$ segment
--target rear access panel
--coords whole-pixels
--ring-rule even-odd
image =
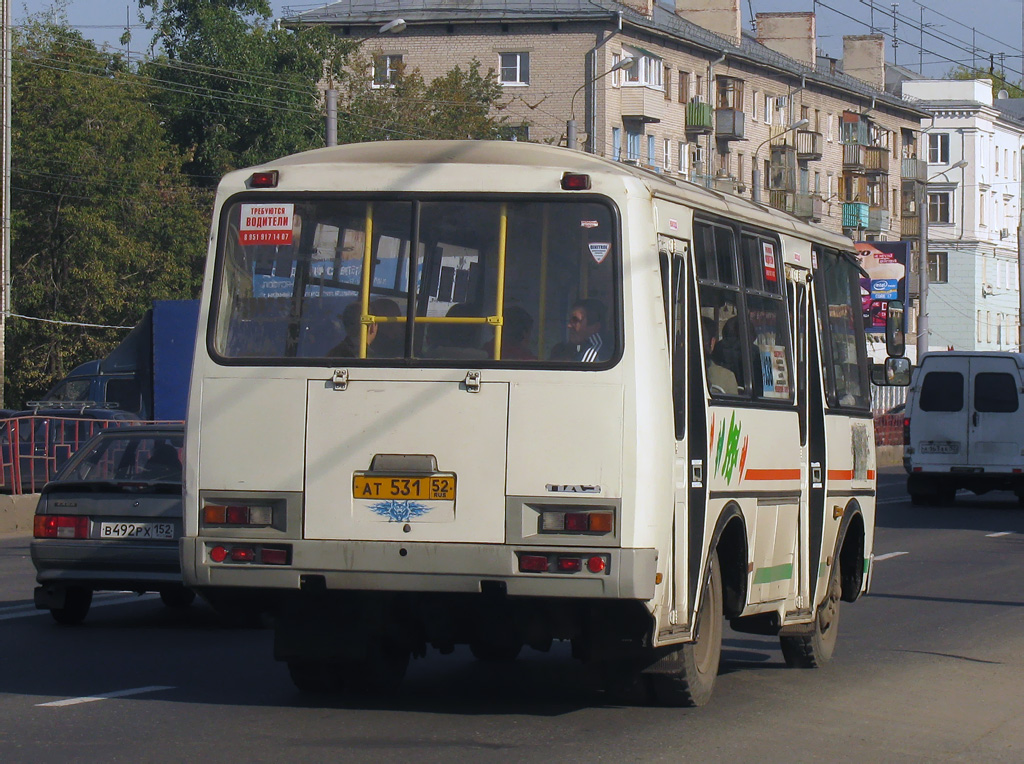
[[[309,380],[305,472],[304,538],[333,539],[501,543],[504,538],[505,479],[508,400],[508,383],[483,383],[475,393],[456,383],[374,381],[353,381],[342,391],[321,380]]]

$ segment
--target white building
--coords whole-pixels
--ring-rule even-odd
[[[909,80],[902,83],[903,95],[921,100],[917,105],[933,115],[932,124],[923,123],[923,149],[929,162],[927,192],[929,284],[926,303],[931,350],[1017,350],[1020,346],[1020,288],[1017,233],[1021,207],[1021,153],[1024,139],[1024,108],[1019,99],[994,98],[990,80]]]

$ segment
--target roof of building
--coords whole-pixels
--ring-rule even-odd
[[[296,13],[286,6],[283,22],[288,25],[311,23],[378,25],[400,17],[410,24],[460,21],[464,22],[509,21],[532,22],[607,19],[621,15],[623,22],[655,34],[666,35],[731,57],[774,69],[789,75],[911,112],[918,117],[926,113],[917,105],[841,72],[822,72],[762,45],[745,30],[739,45],[680,17],[671,10],[655,3],[651,17],[615,0],[431,0],[341,0],[321,7]]]

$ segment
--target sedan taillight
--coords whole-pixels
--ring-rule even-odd
[[[89,518],[85,516],[36,515],[34,519],[34,538],[88,539],[89,523]]]

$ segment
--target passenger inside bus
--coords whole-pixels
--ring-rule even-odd
[[[511,305],[504,310],[501,350],[501,358],[507,360],[536,360],[536,356],[528,346],[533,325],[533,318],[525,309],[517,305]],[[493,358],[494,348],[494,340],[492,339],[485,343],[483,349],[489,358]]]
[[[483,359],[487,357],[485,350],[481,348],[480,337],[481,324],[469,323],[454,323],[450,324],[436,324],[430,327],[431,346],[427,357],[464,360]],[[456,303],[449,308],[445,317],[460,318],[481,316],[480,309],[467,303]]]
[[[714,360],[713,352],[719,340],[718,339],[714,319],[704,315],[701,319],[708,383],[710,392],[714,394],[735,395],[739,394],[740,388],[734,373]]]
[[[568,342],[557,345],[552,352],[552,359],[569,360],[586,363],[603,362],[611,357],[611,348],[603,337],[602,330],[605,321],[606,311],[604,304],[599,300],[592,298],[585,298],[576,301],[571,308],[567,323]]]
[[[401,323],[374,323],[367,326],[367,357],[381,357],[385,358],[400,357],[404,354],[404,329]],[[358,298],[347,305],[340,316],[347,336],[328,352],[328,356],[354,358],[359,357],[361,304]],[[370,302],[370,314],[377,316],[401,316],[399,307],[392,300],[381,298]]]

